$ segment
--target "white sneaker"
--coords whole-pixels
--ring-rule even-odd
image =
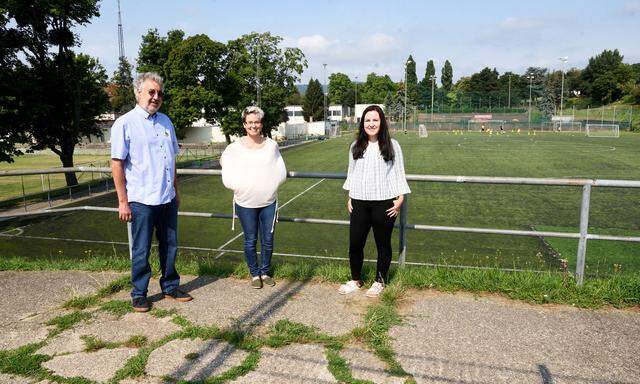
[[[384,288],[383,284],[379,282],[374,282],[370,288],[367,291],[365,295],[368,297],[370,297],[374,298],[379,296],[382,292]]]
[[[346,283],[341,285],[339,289],[339,293],[343,295],[345,295],[350,294],[359,290],[360,286],[357,281],[351,280]]]

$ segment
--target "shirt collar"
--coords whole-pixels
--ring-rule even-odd
[[[137,103],[134,109],[136,112],[137,113],[145,119],[154,118],[156,117],[157,113],[152,115],[149,113],[143,108],[138,104]]]

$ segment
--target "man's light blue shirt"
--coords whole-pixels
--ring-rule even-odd
[[[179,150],[174,128],[169,118],[164,114],[158,112],[151,115],[138,105],[134,109],[118,118],[114,123],[111,129],[111,158],[124,160],[126,186],[128,201],[142,203],[148,205],[158,205],[168,203],[174,198],[176,193],[174,188],[175,160]]]

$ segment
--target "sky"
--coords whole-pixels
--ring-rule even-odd
[[[163,37],[170,29],[181,29],[189,36],[203,33],[222,43],[252,32],[270,32],[283,38],[283,47],[299,47],[304,53],[309,63],[299,82],[306,84],[312,77],[324,82],[323,64],[327,64],[327,75],[336,72],[346,73],[352,80],[364,81],[368,73],[387,74],[396,82],[404,78],[404,64],[410,54],[416,60],[418,80],[423,78],[428,59],[434,60],[438,77],[446,59],[452,63],[455,80],[479,71],[486,66],[505,72],[523,73],[529,66],[545,67],[551,70],[562,69],[561,57],[568,57],[565,69],[586,67],[589,58],[607,49],[619,49],[628,64],[640,62],[640,0],[599,0],[457,1],[419,1],[335,0],[295,1],[157,0],[153,2],[137,0],[121,0],[125,53],[130,62],[135,64],[142,37],[150,28],[157,28]],[[110,76],[118,65],[117,0],[101,0],[100,16],[87,25],[75,29],[82,43],[79,51],[98,57]]]

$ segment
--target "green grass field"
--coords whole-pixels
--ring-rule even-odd
[[[64,174],[53,174],[51,175],[30,175],[19,177],[4,177],[0,178],[0,201],[22,196],[24,185],[24,192],[28,195],[45,191],[49,188],[54,189],[66,186]],[[47,151],[41,154],[27,154],[15,157],[13,164],[0,162],[0,171],[28,169],[46,169],[63,167],[59,157],[52,152]],[[90,166],[103,167],[107,165],[109,160],[109,155],[74,155],[74,166]],[[92,175],[77,173],[78,179],[81,183],[91,180]],[[98,178],[102,175],[94,174],[94,178]]]
[[[573,177],[640,180],[639,135],[624,133],[619,139],[586,137],[576,134],[501,135],[432,133],[428,138],[418,138],[415,133],[402,134],[396,136],[403,149],[407,174],[533,177]],[[523,186],[431,183],[411,182],[412,192],[408,199],[408,223],[420,224],[521,229],[545,229],[578,231],[581,187]],[[0,238],[0,251],[3,256],[47,259],[64,258],[75,260],[98,254],[126,257],[126,246],[36,239],[27,236],[126,242],[126,226],[118,222],[114,213],[79,212],[60,216],[1,223],[3,231],[19,225],[22,236]],[[407,261],[438,264],[542,270],[558,270],[559,263],[536,238],[511,236],[409,231],[407,235]],[[279,195],[282,216],[347,220],[346,195],[340,180],[290,179],[281,188]],[[277,227],[275,251],[283,254],[348,258],[348,227],[281,222]],[[594,188],[591,201],[590,230],[596,233],[640,236],[640,189]],[[283,151],[288,170],[314,172],[346,172],[348,146],[352,138],[346,137],[313,143]],[[242,238],[239,222],[232,233],[230,220],[182,217],[180,221],[180,245],[190,247],[242,250]],[[640,271],[640,245],[636,243],[600,242],[592,240],[587,247],[587,272],[590,276],[607,275],[620,270],[624,273]],[[219,177],[182,177],[180,184],[183,211],[231,213],[232,193],[223,187]],[[184,249],[181,257],[205,257],[223,260],[242,260],[241,252],[228,252],[222,255],[214,251]],[[545,239],[574,266],[576,240]],[[116,197],[112,193],[81,204],[115,206]],[[372,238],[367,245],[366,257],[376,259]],[[308,259],[283,256],[274,256],[288,262],[308,262]],[[397,231],[392,242],[397,248]]]

